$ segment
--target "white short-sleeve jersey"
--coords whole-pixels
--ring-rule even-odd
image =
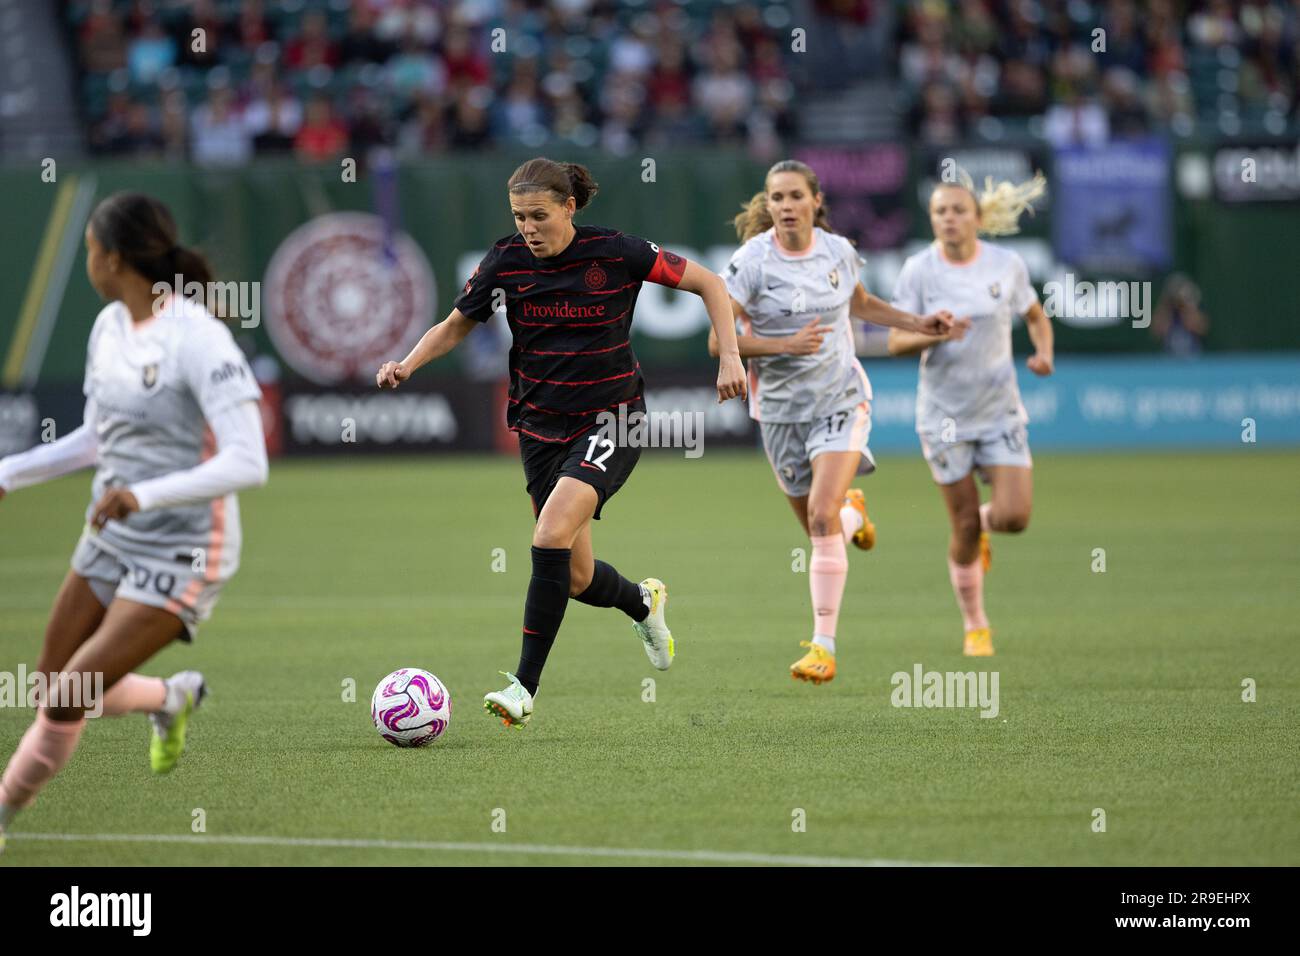
[[[750,318],[742,333],[753,336],[772,337],[792,335],[814,318],[831,328],[816,354],[760,356],[748,359],[751,375],[749,402],[751,416],[757,421],[777,423],[807,422],[872,399],[868,378],[856,356],[849,309],[863,261],[849,240],[815,226],[809,250],[795,254],[780,248],[773,228],[750,239],[739,248],[721,275],[732,298],[741,304]]]
[[[955,441],[971,440],[981,433],[1012,421],[1023,423],[1029,421],[1020,398],[1011,346],[1012,316],[1022,315],[1038,300],[1023,259],[1014,251],[980,240],[974,259],[960,265],[946,261],[936,243],[906,259],[894,290],[893,305],[922,316],[946,308],[957,318],[969,318],[972,326],[961,340],[940,342],[926,349],[921,355],[915,424],[918,432],[938,435],[945,431],[946,419],[955,424]]]
[[[106,487],[127,485],[198,466],[205,456],[206,420],[236,403],[259,400],[260,391],[246,360],[226,326],[195,301],[171,297],[151,320],[135,324],[123,302],[112,302],[99,313],[89,339],[84,387],[85,394],[94,400],[98,461],[87,518]],[[237,501],[233,493],[210,503],[138,512],[108,524],[99,534],[104,546],[124,550],[178,550],[219,547],[228,558],[237,555],[240,535]]]

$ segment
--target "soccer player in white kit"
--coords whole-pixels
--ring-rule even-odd
[[[239,563],[241,536],[236,491],[266,482],[267,464],[256,382],[229,330],[200,303],[162,290],[212,279],[202,256],[178,243],[176,225],[164,204],[142,194],[120,193],[106,198],[95,210],[86,229],[87,272],[94,289],[108,302],[90,332],[84,386],[86,402],[83,424],[64,438],[0,460],[0,499],[21,488],[91,466],[96,467],[86,525],[50,615],[37,670],[49,680],[36,717],[0,776],[0,851],[5,829],[70,759],[90,714],[147,713],[153,726],[149,760],[155,773],[170,772],[183,750],[187,721],[206,691],[202,675],[190,670],[165,679],[131,673],[173,640],[190,641]],[[103,697],[90,701],[93,675],[102,675]],[[205,459],[206,430],[210,428],[216,451]],[[70,693],[78,674],[81,694]]]
[[[945,308],[970,321],[969,330],[935,337],[891,329],[888,347],[892,355],[921,354],[915,423],[924,455],[947,506],[952,528],[948,552],[950,579],[965,625],[964,653],[969,656],[992,656],[991,630],[983,607],[983,576],[992,564],[988,532],[1021,533],[1028,525],[1032,501],[1032,462],[1026,432],[1028,417],[1021,402],[1012,355],[1011,329],[1013,316],[1023,316],[1035,351],[1026,364],[1039,377],[1052,374],[1054,361],[1052,327],[1031,284],[1024,260],[1010,249],[980,240],[979,235],[1010,235],[1018,231],[1018,218],[1047,187],[1041,174],[1021,185],[988,182],[980,196],[963,170],[958,183],[940,183],[930,197],[929,214],[936,241],[904,262],[892,300],[899,309]],[[982,505],[972,471],[979,471],[992,488],[990,500]]]
[[[760,425],[764,448],[776,477],[813,546],[808,572],[814,616],[812,641],[801,642],[809,651],[791,666],[792,677],[818,684],[834,679],[837,622],[848,569],[846,539],[866,550],[874,544],[875,530],[868,519],[862,491],[849,488],[854,476],[869,473],[875,466],[869,450],[871,386],[855,352],[850,317],[920,333],[945,334],[952,326],[952,314],[941,311],[924,318],[892,306],[869,294],[857,278],[863,262],[850,241],[830,230],[827,207],[814,170],[799,161],[783,160],[768,170],[764,189],[751,199],[734,223],[742,244],[722,274],[743,332],[738,338],[741,357],[750,357],[750,414]],[[714,335],[709,336],[710,352],[717,355]]]

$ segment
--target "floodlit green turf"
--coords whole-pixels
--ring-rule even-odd
[[[852,553],[836,681],[820,688],[792,681],[787,672],[810,628],[806,574],[792,572],[792,549],[807,546],[761,455],[711,453],[696,461],[649,453],[594,531],[597,554],[634,579],[655,574],[667,582],[678,657],[671,672],[653,672],[624,615],[571,603],[529,728],[508,732],[481,710],[481,698],[516,661],[532,519],[517,461],[461,458],[276,464],[269,487],[244,496],[244,563],[194,647],[174,646],[145,669],[158,675],[193,666],[208,674],[213,695],[191,725],[190,749],[169,778],[150,777],[144,717],[93,720],[72,763],[19,822],[2,864],[341,864],[590,863],[592,858],[454,851],[25,841],[22,832],[190,835],[195,808],[205,811],[207,834],[690,850],[997,864],[1300,864],[1300,624],[1300,454],[1243,449],[1218,455],[1036,456],[1037,506],[1026,535],[998,538],[986,596],[999,656],[983,662],[965,659],[944,557],[947,523],[920,457],[887,458],[865,486],[880,536],[875,553]],[[84,475],[18,493],[0,503],[0,670],[33,665],[47,611],[78,533],[89,482]],[[427,750],[396,750],[369,724],[369,695],[381,675],[406,664],[434,670],[450,687],[456,704],[448,736]],[[927,670],[997,670],[1001,713],[983,720],[976,711],[893,708],[890,676],[920,663]],[[32,716],[28,710],[0,709],[0,760],[11,752]],[[1242,702],[1243,679],[1257,682],[1258,702]],[[1092,832],[1094,807],[1106,811],[1106,833]],[[492,831],[493,809],[505,809],[506,833]],[[795,808],[806,811],[806,833],[791,831]],[[1097,549],[1105,549],[1106,573],[1091,571]],[[342,701],[344,681],[356,681],[356,702]],[[494,549],[504,550],[507,571],[493,572]],[[656,680],[654,703],[642,701],[645,679]]]

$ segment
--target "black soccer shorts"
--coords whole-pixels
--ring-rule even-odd
[[[600,519],[603,506],[625,483],[639,460],[642,448],[638,445],[619,445],[619,435],[607,435],[598,428],[594,427],[568,442],[546,442],[521,433],[519,437],[521,457],[526,480],[526,489],[532,500],[535,517],[539,515],[547,499],[561,477],[570,476],[591,485],[599,496],[594,518]]]

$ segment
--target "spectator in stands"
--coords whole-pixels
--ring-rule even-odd
[[[715,49],[706,69],[694,82],[693,93],[697,106],[709,122],[714,138],[720,142],[734,141],[744,134],[744,124],[754,99],[754,83],[741,68],[741,56],[738,44],[733,41],[721,44]]]
[[[535,58],[518,58],[514,61],[512,74],[508,87],[496,103],[497,139],[540,147],[546,136],[545,119],[537,77],[537,64]]]
[[[491,72],[485,55],[475,47],[471,33],[462,27],[455,27],[448,31],[442,52],[442,56],[449,85],[457,90],[469,87],[489,86],[491,82]]]
[[[346,64],[358,62],[384,63],[396,49],[396,44],[389,42],[379,35],[377,28],[378,17],[375,9],[368,0],[357,0],[350,5],[348,30],[340,42],[339,61]]]
[[[182,161],[187,157],[189,135],[187,106],[184,93],[178,90],[174,90],[162,96],[159,126],[163,157],[173,161]]]
[[[410,159],[437,152],[445,147],[445,131],[444,106],[440,97],[430,94],[422,94],[416,97],[416,105],[412,114],[402,125],[397,137],[399,158]]]
[[[490,144],[490,138],[488,108],[492,100],[492,92],[487,86],[458,89],[455,95],[448,139],[448,146],[454,150],[474,150],[484,148]]]
[[[257,94],[244,110],[245,125],[257,153],[287,153],[295,148],[296,139],[303,122],[303,112],[301,104],[280,82],[272,77],[264,89]]]
[[[273,36],[268,19],[265,15],[263,0],[240,0],[234,32],[238,45],[251,54],[264,44],[273,40]]]
[[[390,58],[385,67],[388,86],[395,96],[404,101],[412,100],[416,95],[439,94],[444,90],[447,84],[446,70],[441,62],[426,49],[415,33],[411,32],[402,39],[400,52]]]
[[[246,164],[253,154],[252,140],[235,106],[231,89],[218,86],[210,91],[207,102],[195,109],[191,122],[192,159],[196,164],[215,166]]]
[[[81,26],[79,41],[82,65],[88,72],[103,74],[126,66],[127,46],[126,35],[122,21],[113,11],[112,0],[93,0],[91,7]]]
[[[308,102],[304,122],[295,139],[294,150],[300,161],[311,163],[326,162],[341,156],[348,144],[348,127],[335,116],[333,108],[328,98],[317,94]]]
[[[438,10],[433,5],[411,0],[389,0],[388,4],[375,4],[383,8],[375,27],[378,37],[383,41],[394,44],[412,34],[420,44],[428,46],[436,42],[443,32]],[[363,3],[371,0],[356,0]]]
[[[1200,308],[1201,293],[1199,288],[1190,278],[1180,273],[1174,273],[1168,278],[1153,316],[1150,331],[1153,337],[1160,341],[1166,352],[1181,357],[1190,357],[1200,354],[1209,329],[1209,320]]]
[[[176,63],[178,53],[176,41],[164,31],[159,21],[154,17],[145,21],[139,34],[131,40],[128,49],[128,63],[132,81],[142,86],[152,84],[159,74]]]
[[[318,66],[337,67],[339,60],[338,48],[330,38],[328,31],[328,22],[324,14],[318,11],[310,11],[302,16],[299,34],[285,45],[284,63],[287,67],[294,70],[306,70]]]
[[[914,138],[928,145],[945,145],[957,143],[963,137],[963,124],[958,108],[958,99],[949,85],[939,82],[930,82],[924,89],[920,104],[913,113],[912,132]]]

